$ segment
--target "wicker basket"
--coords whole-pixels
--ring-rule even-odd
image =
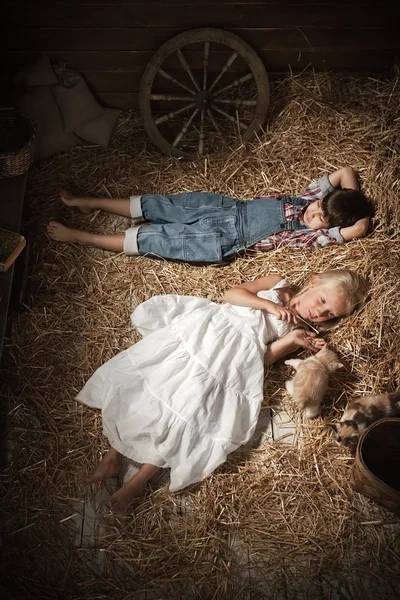
[[[354,489],[395,513],[400,513],[400,418],[384,418],[375,422],[364,432],[359,441],[351,476],[351,483]]]
[[[31,119],[14,108],[0,108],[0,178],[12,177],[24,174],[29,168],[34,161],[35,141],[35,128]]]

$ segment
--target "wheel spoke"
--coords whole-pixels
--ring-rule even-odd
[[[209,87],[209,92],[211,92],[219,80],[223,75],[229,68],[237,58],[238,54],[237,52],[233,52],[227,61],[225,65],[220,73],[214,81],[210,88]]]
[[[239,98],[237,99],[213,99],[214,102],[228,104],[234,105],[238,107],[243,106],[254,106],[258,103],[254,100],[244,100]]]
[[[206,41],[204,45],[204,58],[203,63],[204,67],[203,74],[203,91],[207,90],[206,89],[207,84],[208,66],[209,57],[210,49],[210,42]]]
[[[227,118],[233,123],[239,125],[241,129],[246,130],[248,126],[240,121],[241,120],[236,119],[218,107],[214,105],[213,104],[213,109]]]
[[[236,80],[232,83],[228,85],[223,88],[221,88],[215,92],[213,96],[216,97],[223,93],[223,92],[228,90],[234,87],[238,87],[243,83],[253,78],[253,77],[252,73],[249,73],[244,76]]]
[[[200,130],[198,148],[198,153],[201,157],[203,155],[204,143],[204,110],[201,110],[201,117]]]
[[[150,100],[172,101],[189,101],[189,102],[193,101],[193,97],[187,96],[181,95],[183,96],[168,94],[151,94],[150,96]]]
[[[225,145],[226,143],[226,141],[216,121],[215,120],[213,115],[211,109],[207,109],[207,113],[216,131],[222,140]]]
[[[197,91],[200,91],[200,88],[190,69],[190,68],[181,50],[178,50],[177,53],[179,59],[182,65],[187,72],[193,83]]]
[[[143,124],[152,142],[166,155],[193,161],[203,159],[223,146],[250,141],[263,129],[269,104],[269,81],[263,63],[252,47],[234,33],[213,27],[205,27],[182,32],[165,42],[156,52],[146,66],[141,79],[138,102]]]
[[[199,111],[199,110],[200,109],[196,108],[189,119],[187,121],[178,135],[177,135],[172,144],[175,148],[176,147],[186,133],[192,122],[194,118]]]
[[[158,118],[154,121],[156,125],[158,125],[169,120],[173,118],[177,115],[181,113],[194,107],[196,103],[192,103],[188,105],[173,112],[170,112]]]
[[[178,85],[189,92],[190,93],[194,96],[196,92],[184,84],[179,81],[174,77],[167,73],[167,72],[160,68],[158,71],[159,74],[170,81]]]

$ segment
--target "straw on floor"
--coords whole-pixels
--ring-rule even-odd
[[[32,208],[33,252],[25,310],[14,317],[3,366],[2,404],[6,407],[11,462],[2,474],[0,507],[3,525],[3,567],[15,598],[167,599],[377,598],[391,598],[400,581],[398,545],[399,521],[395,516],[352,490],[348,479],[353,459],[334,439],[328,424],[339,419],[348,399],[358,395],[391,391],[399,386],[400,228],[399,159],[400,87],[397,70],[384,78],[306,73],[272,84],[271,109],[264,134],[254,143],[190,164],[164,157],[148,143],[136,113],[122,113],[109,150],[83,145],[37,164],[30,174],[27,195]],[[165,483],[134,501],[125,517],[104,516],[106,535],[101,542],[105,569],[93,573],[90,566],[97,550],[75,547],[69,521],[78,503],[90,493],[78,480],[93,467],[107,448],[99,413],[76,402],[73,398],[96,368],[140,338],[128,321],[133,308],[151,295],[171,293],[197,295],[220,301],[227,287],[273,272],[281,273],[297,286],[302,286],[312,273],[339,267],[354,269],[369,280],[370,295],[363,309],[326,337],[347,368],[336,373],[320,417],[307,423],[290,401],[283,384],[289,372],[282,361],[267,370],[264,405],[281,403],[293,417],[300,432],[296,448],[273,442],[236,452],[210,477],[182,493],[170,494]],[[98,212],[84,215],[63,205],[59,199],[60,188],[87,195],[119,198],[144,192],[215,191],[243,199],[282,191],[295,196],[314,177],[350,164],[360,172],[362,187],[375,204],[374,231],[367,238],[313,252],[284,248],[267,253],[251,253],[227,265],[202,267],[126,256],[50,241],[45,232],[45,224],[52,219],[101,233],[124,230],[130,221]]]

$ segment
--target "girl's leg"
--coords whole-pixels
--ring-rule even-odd
[[[139,495],[149,480],[156,474],[159,469],[157,466],[149,464],[144,464],[138,472],[117,491],[110,497],[106,504],[114,514],[121,514],[126,510],[133,498]]]
[[[51,221],[47,226],[47,232],[50,238],[56,241],[68,243],[73,243],[81,245],[90,246],[106,250],[117,252],[123,252],[124,248],[125,233],[113,234],[106,235],[89,233],[84,231],[70,228],[63,225],[55,221]]]
[[[82,478],[82,482],[89,484],[97,482],[107,478],[115,477],[119,475],[121,468],[122,460],[122,456],[115,448],[110,448],[110,450],[106,453],[97,467],[90,473],[86,477]]]
[[[125,217],[131,217],[130,199],[93,198],[89,197],[75,197],[66,192],[62,192],[61,197],[62,202],[68,206],[78,208],[84,213],[88,213],[94,210],[101,210]]]

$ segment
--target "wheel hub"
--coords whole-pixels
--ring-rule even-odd
[[[204,90],[197,93],[195,99],[195,103],[197,108],[200,109],[205,109],[209,107],[211,103],[211,94],[207,91]]]

